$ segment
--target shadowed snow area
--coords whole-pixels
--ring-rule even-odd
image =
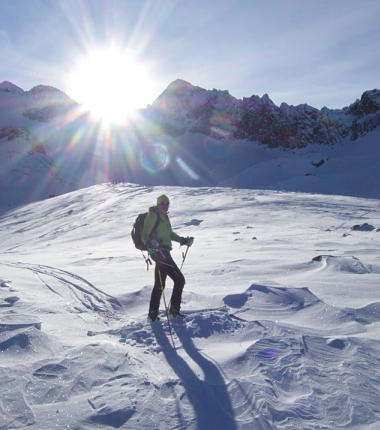
[[[209,188],[145,187],[126,183],[99,185],[14,209],[0,208],[0,429],[50,430],[54,428],[98,429],[298,429],[328,429],[345,428],[373,430],[380,427],[380,294],[380,205],[378,200],[281,192]],[[147,268],[141,253],[134,248],[129,236],[136,214],[145,212],[163,192],[171,198],[170,215],[173,230],[182,236],[195,236],[195,242],[188,252],[183,267],[186,282],[182,304],[183,320],[171,319],[169,326],[162,300],[159,322],[149,323],[146,318],[153,282],[154,267]],[[181,266],[184,251],[174,242],[173,257]],[[173,283],[168,279],[165,297],[169,300]]]

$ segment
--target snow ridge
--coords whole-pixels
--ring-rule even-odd
[[[126,237],[137,213],[150,206],[163,188],[109,183],[77,191],[39,202],[0,212],[1,248],[0,271],[0,417],[2,427],[47,430],[54,428],[89,428],[226,429],[245,430],[256,428],[283,430],[352,428],[373,430],[379,426],[380,364],[380,307],[378,299],[380,220],[378,201],[351,197],[215,188],[164,187],[170,197],[172,228],[182,235],[196,237],[183,267],[186,280],[182,304],[185,320],[171,319],[171,336],[163,305],[158,323],[149,323],[146,318],[153,280],[153,271],[146,272],[143,259]],[[173,257],[180,262],[181,252],[175,247]],[[165,292],[168,298],[172,286],[168,281]]]

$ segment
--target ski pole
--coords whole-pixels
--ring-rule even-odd
[[[164,301],[165,308],[166,310],[166,314],[168,323],[169,331],[173,345],[174,349],[175,349],[174,339],[173,338],[171,326],[169,316],[169,311],[166,303],[166,299],[165,297],[163,284],[161,274],[159,267],[158,258],[157,261],[157,266],[160,282],[161,289]]]
[[[187,245],[187,248],[185,253],[182,253],[183,257],[182,263],[181,266],[180,271],[182,271],[182,269],[184,262],[186,258],[189,247],[189,245]]]
[[[149,269],[149,265],[152,265],[152,263],[149,257],[149,253],[147,258],[146,256],[145,258],[145,255],[142,250],[141,250],[143,257],[147,265],[147,272]]]

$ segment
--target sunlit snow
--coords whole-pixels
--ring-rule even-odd
[[[0,214],[0,429],[21,428],[49,430],[56,428],[95,429],[115,428],[136,429],[324,429],[347,428],[374,430],[379,427],[380,365],[380,255],[380,200],[338,196],[272,191],[209,188],[154,187],[109,183],[79,190],[50,199],[18,207],[2,206]],[[171,199],[170,215],[173,228],[179,235],[196,237],[182,268],[186,279],[182,308],[186,317],[183,321],[171,320],[172,340],[162,301],[160,322],[150,324],[146,318],[153,281],[153,266],[148,272],[140,252],[132,246],[130,231],[136,214],[147,210],[164,191]],[[175,246],[173,256],[178,263],[182,263],[182,250]],[[168,282],[166,297],[170,297],[171,283]]]

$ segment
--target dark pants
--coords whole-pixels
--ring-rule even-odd
[[[149,310],[158,310],[162,293],[162,289],[165,288],[166,277],[168,276],[172,279],[174,283],[172,295],[170,301],[171,306],[177,307],[179,310],[181,303],[182,293],[185,283],[185,278],[171,256],[169,251],[161,249],[160,251],[151,255],[152,259],[156,262],[155,271],[155,282],[151,297]],[[161,281],[162,283],[162,288],[161,287]]]

